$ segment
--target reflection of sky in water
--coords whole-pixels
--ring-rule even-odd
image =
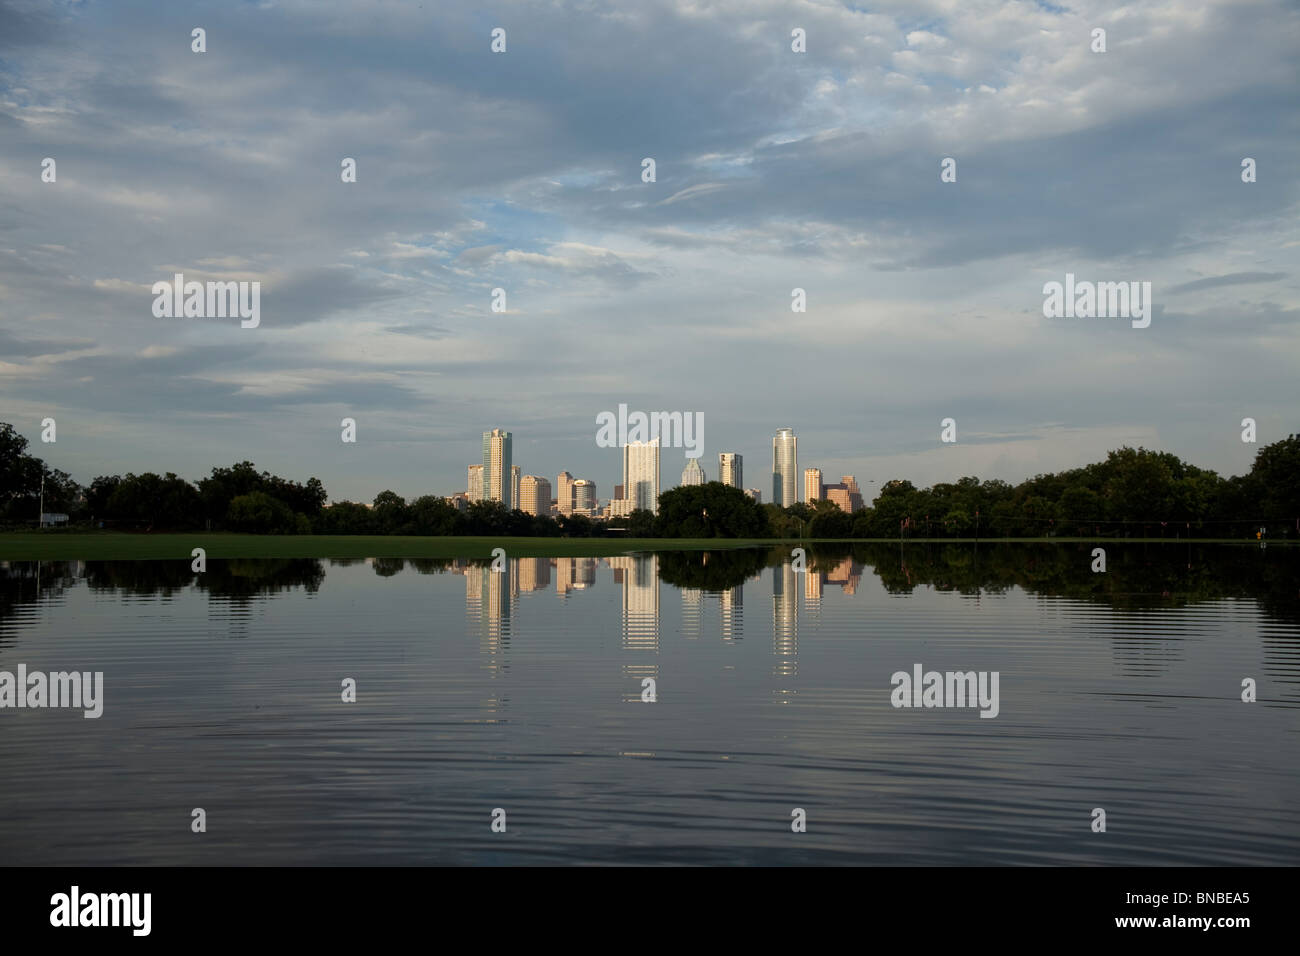
[[[105,714],[95,722],[68,711],[3,711],[0,757],[8,778],[0,805],[0,858],[17,863],[341,862],[612,861],[946,863],[1288,863],[1300,847],[1299,778],[1293,760],[1300,672],[1293,554],[1114,550],[1108,577],[1077,573],[1072,549],[895,549],[815,556],[804,573],[774,555],[643,555],[510,561],[503,571],[467,561],[212,562],[201,579],[171,562],[0,565],[0,669],[104,670]],[[889,706],[889,675],[918,663],[932,670],[999,670],[1002,714],[982,721],[975,710],[896,710]],[[496,805],[510,811],[510,836],[489,844],[488,813]],[[200,844],[189,839],[189,809],[206,807],[210,831]],[[1088,829],[1092,806],[1107,807],[1110,830],[1104,843]],[[788,833],[790,807],[809,809],[808,833]],[[1259,704],[1238,700],[1243,676],[1258,680]],[[343,678],[357,679],[357,704],[339,701]],[[655,681],[657,702],[641,702],[645,678]]]

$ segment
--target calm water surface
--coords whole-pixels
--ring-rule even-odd
[[[0,709],[0,864],[363,864],[648,863],[867,864],[1295,864],[1300,850],[1300,551],[1109,544],[1107,574],[1090,573],[1090,548],[1071,546],[870,546],[811,554],[808,572],[792,568],[788,552],[659,553],[604,559],[517,559],[501,573],[469,560],[209,561],[206,574],[191,574],[188,556],[175,562],[0,563],[0,669],[103,671],[104,716],[88,721],[76,710]],[[890,675],[919,663],[926,669],[1000,672],[1000,714],[983,720],[975,709],[894,709]],[[191,809],[205,808],[207,833],[191,833]],[[791,809],[806,810],[807,832],[791,833]],[[1091,832],[1094,807],[1106,809],[1107,833]],[[1257,703],[1241,701],[1244,677],[1257,681]],[[506,833],[490,831],[493,808],[506,810]],[[341,701],[343,679],[356,680],[357,702]],[[654,678],[658,700],[642,702],[643,679]]]

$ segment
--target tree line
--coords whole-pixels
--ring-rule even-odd
[[[1300,436],[1293,435],[1259,449],[1249,473],[1225,479],[1169,453],[1126,447],[1110,452],[1105,460],[1062,472],[1037,475],[1018,484],[968,477],[919,489],[907,480],[886,481],[869,506],[849,514],[828,500],[785,506],[759,505],[740,490],[716,482],[670,489],[660,495],[658,515],[644,510],[603,521],[583,516],[534,516],[493,501],[474,502],[462,512],[441,495],[424,495],[409,501],[387,489],[369,505],[346,501],[329,504],[325,486],[315,476],[302,483],[256,469],[251,461],[217,468],[194,484],[171,472],[99,476],[86,487],[27,452],[28,441],[8,424],[0,423],[0,523],[13,527],[35,525],[42,479],[46,512],[68,513],[70,526],[143,531],[207,530],[273,534],[359,534],[581,537],[616,533],[632,537],[695,538],[762,538],[1179,537],[1242,537],[1267,527],[1269,537],[1300,537]]]

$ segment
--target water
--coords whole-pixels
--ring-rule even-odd
[[[873,546],[811,554],[812,570],[798,573],[785,552],[664,553],[604,559],[517,559],[500,573],[470,561],[212,561],[200,576],[184,561],[0,564],[0,671],[103,671],[104,714],[94,721],[75,710],[0,709],[0,864],[431,864],[508,863],[1005,864],[1294,864],[1300,846],[1300,550],[1108,544],[1107,573],[1092,574],[1090,548],[1074,546]],[[891,707],[891,675],[920,663],[925,669],[999,672],[1000,714],[988,720],[975,709]],[[1244,677],[1257,681],[1258,702],[1241,701]],[[206,810],[206,833],[191,832],[192,809]],[[806,811],[807,832],[791,832],[793,809]],[[1092,832],[1093,808],[1106,810],[1106,833]],[[356,680],[356,703],[341,701],[343,679]],[[506,811],[506,832],[491,831],[493,808]],[[643,679],[653,678],[658,700],[643,703]]]

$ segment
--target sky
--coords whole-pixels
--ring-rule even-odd
[[[587,477],[606,499],[622,479],[620,451],[597,444],[597,415],[620,407],[702,416],[704,471],[714,480],[720,451],[743,454],[746,484],[770,499],[771,435],[793,426],[802,467],[856,476],[869,497],[890,478],[926,485],[967,475],[1011,481],[1085,464],[1124,444],[1164,450],[1225,475],[1247,472],[1259,446],[1300,431],[1300,5],[1294,2],[787,2],[371,2],[157,3],[0,0],[0,417],[32,440],[32,451],[87,485],[96,475],[172,471],[193,480],[240,460],[300,481],[319,476],[334,500],[463,492],[485,429],[508,428],[522,473]],[[238,319],[155,317],[152,285],[180,271],[189,281],[260,281],[260,325],[243,329]],[[1150,327],[1121,318],[1046,318],[1043,286],[1072,272],[1078,280],[1152,283]],[[672,447],[662,454],[662,486],[677,484],[686,454]],[[1240,440],[1245,417],[1257,421],[1258,445]],[[57,420],[56,443],[39,441],[44,418]],[[957,442],[941,442],[942,419],[955,419]],[[956,160],[956,182],[941,182],[942,159]],[[356,442],[341,441],[343,418],[356,420]],[[356,182],[342,182],[343,158],[356,160]],[[1255,159],[1256,182],[1242,182],[1242,159]],[[493,29],[505,29],[506,52],[491,51]],[[506,290],[506,311],[492,312],[493,288]],[[791,311],[794,288],[805,290],[806,312]],[[643,182],[643,158],[655,159],[655,182]],[[206,52],[193,52],[193,29],[205,30]],[[55,159],[55,182],[42,181],[44,158]],[[805,31],[806,53],[792,51],[794,29]]]

